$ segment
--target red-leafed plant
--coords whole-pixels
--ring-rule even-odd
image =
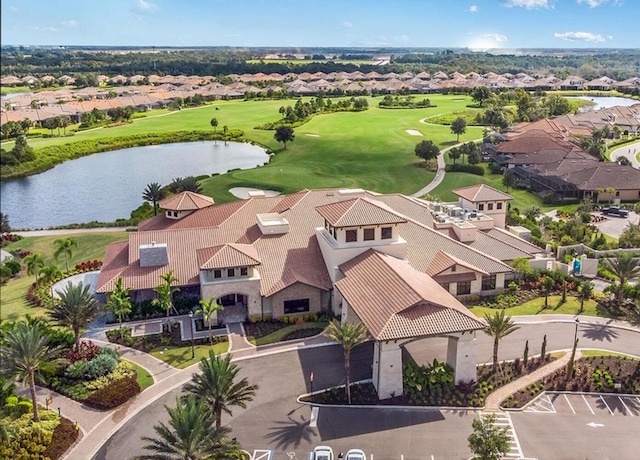
[[[91,341],[80,341],[79,351],[70,350],[66,353],[65,357],[72,362],[83,360],[89,361],[100,354],[100,348]]]

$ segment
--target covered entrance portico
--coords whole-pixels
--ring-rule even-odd
[[[227,294],[218,298],[217,303],[223,307],[223,310],[218,313],[218,317],[221,324],[227,324],[240,322],[244,322],[248,316],[248,296],[243,294],[235,293]]]

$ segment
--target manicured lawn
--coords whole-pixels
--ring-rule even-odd
[[[549,296],[548,303],[549,307],[544,309],[544,297],[537,298],[518,306],[510,308],[504,309],[506,315],[512,316],[546,314],[566,314],[577,315],[580,308],[580,300],[567,294],[567,300],[564,304],[560,305],[561,296]],[[597,303],[593,300],[588,300],[584,302],[584,310],[580,314],[588,316],[605,316],[603,312],[597,308]],[[496,309],[484,307],[476,306],[469,309],[477,316],[482,317],[487,313],[491,314],[495,313]]]
[[[35,277],[27,274],[24,268],[19,278],[10,281],[5,285],[0,287],[0,319],[5,320],[17,320],[28,314],[32,316],[39,316],[44,314],[46,310],[42,308],[33,307],[27,304],[25,296],[29,286],[35,281]],[[128,239],[127,232],[90,232],[68,235],[79,244],[77,248],[73,248],[73,253],[69,264],[71,269],[79,262],[97,259],[102,261],[106,246],[113,242]],[[28,237],[13,243],[3,249],[11,251],[23,248],[35,253],[40,253],[47,264],[56,265],[64,272],[65,264],[63,255],[57,261],[54,256],[55,249],[54,241],[59,238],[67,238],[59,235],[54,236]]]
[[[130,362],[134,367],[136,371],[136,379],[141,388],[141,391],[153,385],[154,384],[154,380],[152,376],[148,371],[137,364],[133,362]]]
[[[596,356],[594,357],[603,356],[629,357],[628,356],[628,355],[623,354],[609,351],[601,350],[580,350],[582,354],[583,357],[587,357]],[[638,358],[634,358],[632,359],[636,359]]]
[[[281,342],[286,335],[294,331],[305,329],[321,328],[324,329],[329,323],[320,321],[318,322],[307,322],[296,325],[285,326],[268,335],[257,338],[250,338],[249,340],[253,345],[258,346]]]
[[[228,346],[228,342],[217,343],[212,347],[208,345],[199,345],[195,346],[195,358],[191,359],[192,350],[190,345],[178,347],[170,346],[161,347],[151,350],[150,354],[159,359],[174,367],[182,369],[199,362],[203,358],[208,357],[209,351],[212,348],[217,355],[227,352]]]

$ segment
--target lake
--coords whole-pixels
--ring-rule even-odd
[[[571,96],[566,99],[580,99],[589,101],[594,103],[595,105],[587,107],[582,109],[584,111],[594,110],[598,110],[604,108],[610,108],[616,106],[622,106],[627,107],[636,104],[640,104],[640,100],[621,97],[616,96],[608,97],[575,96]]]
[[[147,185],[153,181],[167,186],[174,178],[226,172],[231,169],[250,169],[268,162],[269,156],[263,148],[246,143],[202,142],[169,144],[131,148],[95,154],[63,163],[45,172],[24,178],[3,181],[0,187],[0,210],[8,215],[11,226],[18,229],[38,229],[93,221],[112,222],[119,218],[130,218],[130,212],[143,203],[142,194]]]

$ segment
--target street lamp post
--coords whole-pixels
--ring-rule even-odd
[[[577,336],[579,324],[580,323],[579,318],[575,318],[575,328],[573,345],[571,354],[570,359],[567,365],[566,372],[566,377],[567,381],[572,379],[573,375],[574,364],[577,347]]]
[[[193,320],[193,312],[189,310],[188,317],[189,315],[189,320],[191,335],[191,346],[192,356],[191,360],[195,358],[194,339]]]
[[[576,318],[575,321],[575,326],[574,341],[574,347],[577,340],[577,336],[579,324],[580,322],[579,318]]]

